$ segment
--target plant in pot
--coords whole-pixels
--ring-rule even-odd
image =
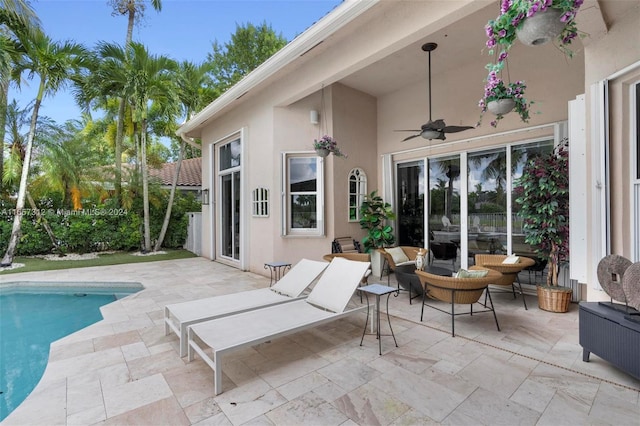
[[[523,228],[526,243],[531,245],[540,258],[548,262],[547,286],[538,286],[538,301],[541,309],[557,312],[567,312],[571,296],[571,289],[558,286],[558,273],[560,264],[568,262],[569,246],[569,187],[568,164],[568,139],[565,138],[551,153],[530,159],[526,164],[514,190],[516,198],[515,202],[519,207],[518,215],[523,218]]]
[[[390,220],[394,220],[396,217],[389,203],[385,202],[377,193],[377,191],[374,191],[365,196],[360,208],[360,224],[361,228],[367,230],[367,235],[361,240],[365,251],[371,255],[372,273],[376,276],[381,276],[382,261],[377,249],[392,246],[395,242],[395,235],[393,231],[393,227],[387,223]]]
[[[505,60],[509,50],[517,37],[526,45],[542,45],[554,39],[558,42],[559,48],[570,57],[573,52],[568,48],[572,41],[578,34],[575,17],[584,0],[501,0],[500,13],[496,19],[489,21],[485,28],[488,39],[486,43],[492,56],[494,48],[500,48],[500,60]],[[536,21],[549,19],[549,22],[541,25],[536,24]]]
[[[492,127],[497,127],[498,121],[502,119],[504,115],[513,110],[518,114],[523,122],[528,122],[530,115],[530,107],[533,102],[527,100],[524,96],[526,85],[523,81],[519,80],[513,83],[506,83],[498,75],[497,71],[491,70],[487,78],[484,90],[484,97],[480,100],[478,105],[481,109],[481,114],[478,123],[480,126],[484,113],[488,110],[497,116],[490,123]]]
[[[324,157],[328,156],[331,153],[338,157],[342,157],[346,158],[347,156],[341,152],[337,145],[337,141],[329,135],[323,135],[322,138],[314,140],[314,148],[319,156]]]

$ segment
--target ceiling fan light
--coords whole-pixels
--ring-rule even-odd
[[[423,130],[420,134],[422,138],[430,140],[435,139],[437,139],[441,137],[441,132],[437,130],[433,130],[429,129],[427,130]]]

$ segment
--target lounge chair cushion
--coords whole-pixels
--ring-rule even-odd
[[[317,276],[324,270],[327,265],[325,262],[315,261],[307,259],[301,259],[295,267],[290,269],[281,279],[270,288],[273,291],[279,294],[294,298],[299,297],[302,293],[309,285],[309,276]]]
[[[480,278],[485,277],[488,273],[489,271],[485,269],[486,270],[470,270],[460,269],[457,273],[455,277],[456,278]]]
[[[336,257],[330,262],[334,267],[327,268],[322,276],[321,281],[327,284],[320,286],[316,284],[306,301],[313,305],[336,313],[343,312],[347,305],[352,294],[354,293],[355,287],[343,284],[355,281],[359,283],[362,278],[370,267],[370,262],[364,262],[352,261],[342,258]]]
[[[395,264],[398,265],[407,262],[411,261],[410,260],[407,256],[404,251],[401,247],[395,247],[391,248],[386,248],[385,251],[391,255]]]

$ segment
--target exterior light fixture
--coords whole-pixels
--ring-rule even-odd
[[[315,110],[311,110],[310,113],[310,122],[311,124],[318,125],[319,123],[319,112]]]

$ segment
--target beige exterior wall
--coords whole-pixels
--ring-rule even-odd
[[[479,117],[478,101],[482,95],[485,65],[489,60],[485,47],[484,23],[497,12],[495,1],[402,2],[380,2],[287,65],[222,108],[192,134],[201,133],[203,144],[203,188],[214,188],[209,162],[211,145],[241,130],[245,149],[243,206],[245,215],[245,269],[264,274],[263,263],[274,260],[287,260],[293,263],[304,257],[317,259],[329,252],[332,238],[350,235],[361,240],[363,234],[358,224],[347,222],[347,175],[352,168],[361,167],[367,174],[369,191],[383,188],[382,156],[390,154],[393,162],[472,150],[553,135],[553,124],[568,120],[568,102],[585,92],[587,107],[587,146],[592,146],[589,104],[591,84],[608,77],[640,60],[639,7],[622,7],[616,2],[589,0],[588,40],[575,43],[575,56],[567,59],[553,44],[531,48],[516,43],[511,50],[507,78],[527,81],[527,98],[534,101],[530,123],[523,123],[512,112],[494,129],[489,124],[492,118],[488,113],[479,128],[446,136],[448,140],[428,142],[420,138],[401,142],[409,133],[398,133],[396,129],[417,129],[428,120],[427,87],[427,55],[418,48],[425,41],[437,41],[440,45],[433,53],[432,95],[433,119],[443,118],[448,125],[475,125]],[[324,133],[332,134],[349,158],[328,157],[325,162],[325,195],[326,235],[322,237],[281,237],[282,153],[288,151],[311,152],[313,139]],[[630,149],[628,107],[628,86],[639,74],[636,70],[611,81],[612,110],[612,248],[614,253],[630,256]],[[270,218],[251,218],[251,191],[259,186],[270,189]],[[203,206],[203,256],[213,258],[212,236],[210,206]],[[313,109],[319,111],[321,126],[310,124],[309,113]],[[421,73],[406,79],[407,62]],[[587,242],[593,244],[594,224],[590,221]],[[589,299],[601,297],[587,283]],[[587,267],[595,269],[595,261],[591,255]],[[324,91],[324,109],[320,108],[322,87]],[[600,14],[599,5],[608,6]],[[605,21],[609,32],[602,30]],[[584,173],[590,179],[590,169]]]
[[[640,5],[617,17],[610,25],[607,34],[585,46],[585,85],[588,128],[593,128],[591,103],[595,96],[591,89],[592,85],[602,80],[609,79],[610,101],[610,189],[611,211],[611,252],[632,259],[632,205],[631,186],[633,146],[630,111],[630,85],[640,83]],[[597,243],[597,230],[599,225],[594,217],[593,212],[588,212],[588,228],[594,230],[587,239],[590,254],[589,259],[589,268],[595,270],[600,249]],[[594,288],[593,283],[587,283],[587,300],[609,300],[608,294]],[[587,131],[588,152],[590,155],[599,142],[598,136]],[[592,184],[587,187],[589,200],[599,196],[599,192]],[[586,171],[588,183],[594,181],[593,168]],[[627,68],[628,72],[619,73]]]

